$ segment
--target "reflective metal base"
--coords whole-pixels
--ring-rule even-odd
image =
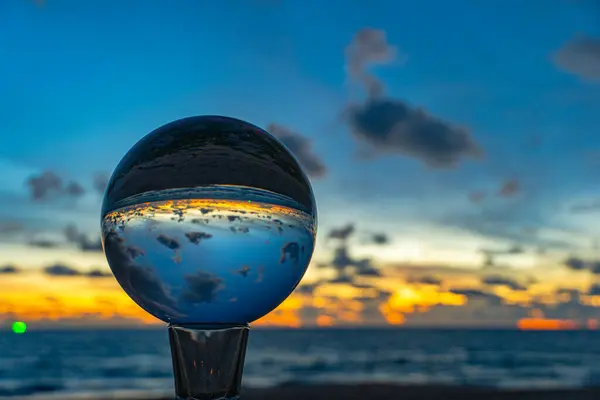
[[[239,399],[242,375],[249,330],[248,325],[169,325],[168,327],[174,371],[176,395],[178,400],[224,400]]]

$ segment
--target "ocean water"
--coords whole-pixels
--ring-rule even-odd
[[[103,243],[107,259],[115,276],[127,294],[146,311],[162,320],[177,323],[249,323],[265,315],[286,299],[303,277],[312,256],[315,237],[315,218],[303,210],[301,205],[288,197],[260,189],[236,186],[219,185],[199,188],[148,192],[122,200],[118,208],[106,214],[102,224]]]
[[[536,332],[477,330],[348,329],[282,330],[252,329],[247,353],[243,384],[247,387],[266,387],[292,383],[296,384],[324,382],[384,382],[410,384],[440,384],[514,388],[568,388],[600,385],[600,334],[592,331]],[[142,330],[26,332],[23,336],[0,331],[0,398],[82,398],[108,394],[125,398],[174,394],[170,354],[166,329]]]

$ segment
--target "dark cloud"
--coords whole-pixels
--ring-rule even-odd
[[[85,194],[85,190],[79,183],[75,182],[70,182],[65,186],[64,191],[68,196],[73,197],[75,198],[80,197],[84,194]]]
[[[77,198],[84,194],[85,190],[79,183],[72,181],[65,185],[62,178],[59,175],[52,171],[46,171],[38,175],[30,177],[26,182],[26,183],[30,190],[31,198],[36,201],[41,201],[48,200],[64,196],[73,198]]]
[[[78,230],[77,227],[72,224],[70,224],[65,227],[64,232],[65,237],[69,243],[76,245],[81,251],[88,252],[100,252],[103,250],[101,240],[99,236],[96,240],[90,240],[88,236]]]
[[[560,288],[556,290],[556,294],[559,295],[564,295],[564,294],[568,295],[571,299],[575,298],[579,300],[581,293],[578,289],[568,288]]]
[[[499,190],[498,195],[502,197],[511,197],[517,195],[520,191],[520,183],[515,179],[509,179],[502,183],[502,184]]]
[[[569,257],[564,261],[564,265],[568,267],[569,269],[577,271],[585,270],[587,267],[587,263],[583,260],[579,258],[575,257]]]
[[[302,284],[296,287],[294,291],[295,293],[312,295],[317,288],[321,285],[321,282],[314,282],[316,283],[306,284]]]
[[[187,288],[182,295],[182,300],[191,304],[210,303],[214,301],[218,292],[224,287],[222,279],[214,274],[202,271],[199,271],[192,275],[186,275],[184,278],[187,284]]]
[[[388,244],[390,240],[389,239],[387,235],[383,233],[377,233],[373,234],[371,239],[373,243],[381,245]]]
[[[495,303],[500,303],[501,299],[497,295],[481,290],[477,289],[463,288],[454,288],[449,291],[452,293],[465,296],[469,300],[481,299],[484,300],[491,301]]]
[[[93,187],[96,192],[102,195],[104,192],[108,184],[109,178],[109,174],[107,173],[98,173],[94,175],[93,180]]]
[[[51,276],[80,276],[81,272],[77,270],[62,264],[54,264],[56,265],[49,266],[44,268],[44,273]]]
[[[600,274],[600,261],[593,261],[588,264],[588,267],[591,273],[596,274]]]
[[[350,284],[356,286],[353,276],[346,274],[342,273],[336,277],[331,279],[327,281],[327,283],[340,284]]]
[[[378,96],[383,93],[383,85],[377,78],[368,72],[368,68],[373,65],[391,63],[397,56],[397,49],[387,43],[386,33],[382,30],[370,28],[364,28],[357,32],[350,43],[345,50],[346,66],[349,77],[353,80],[363,85],[370,97]]]
[[[355,267],[354,273],[356,276],[375,277],[381,276],[381,272],[376,268],[372,264],[372,260],[369,258],[364,258],[366,259],[354,260],[352,265]]]
[[[353,265],[354,261],[355,260],[350,257],[347,246],[340,246],[334,250],[333,256],[332,260],[329,265],[331,265],[335,269],[339,271],[343,271],[349,267]]]
[[[178,243],[177,239],[171,238],[164,234],[160,234],[157,238],[157,240],[159,243],[172,250],[177,250],[180,246],[179,241]]]
[[[102,245],[101,239],[99,238],[94,241],[91,241],[86,238],[79,243],[79,245],[80,249],[85,252],[100,252],[103,250]]]
[[[247,277],[251,270],[251,268],[246,265],[245,265],[240,269],[234,272],[244,277]]]
[[[189,232],[185,234],[185,235],[191,243],[195,244],[199,244],[201,240],[208,239],[212,238],[212,234],[210,234],[203,232]]]
[[[328,238],[343,240],[347,240],[355,231],[355,228],[353,224],[348,224],[345,226],[340,228],[332,229],[328,235]]]
[[[589,287],[587,294],[589,295],[596,296],[600,295],[600,284],[595,284]]]
[[[60,246],[60,243],[53,241],[45,239],[32,239],[28,244],[33,247],[43,248],[48,249],[52,248],[56,248]]]
[[[478,159],[482,157],[483,151],[471,136],[468,130],[460,127],[454,126],[436,117],[429,114],[423,109],[415,108],[400,100],[388,98],[372,98],[360,105],[350,105],[345,114],[347,122],[354,136],[375,154],[399,154],[414,158],[431,167],[441,169],[453,168],[459,164],[461,160],[468,158]]]
[[[486,255],[491,256],[514,255],[521,254],[525,253],[525,249],[520,245],[516,244],[509,247],[506,249],[482,249],[481,252]]]
[[[141,266],[136,263],[129,246],[125,242],[116,231],[111,231],[106,234],[104,242],[107,259],[112,267],[115,277],[124,290],[135,302],[153,315],[162,320],[166,321],[181,315],[176,308],[176,300],[171,294],[169,288],[162,283],[153,268]]]
[[[87,277],[94,278],[99,278],[112,277],[113,275],[111,272],[107,271],[103,271],[99,269],[94,269],[85,274]]]
[[[363,85],[368,93],[367,100],[362,104],[350,105],[344,112],[345,119],[356,139],[367,147],[363,148],[372,155],[381,154],[400,154],[414,158],[431,167],[438,168],[450,168],[456,166],[463,158],[480,158],[484,153],[471,136],[468,130],[451,124],[427,113],[424,109],[412,106],[402,100],[385,97],[383,84],[374,76],[368,72],[368,66],[375,64],[388,64],[397,57],[397,49],[387,43],[385,32],[375,29],[367,28],[359,31],[345,50],[347,71],[351,79]]]
[[[68,276],[72,277],[79,276],[84,276],[92,278],[102,278],[114,276],[109,271],[103,271],[98,268],[92,270],[88,272],[83,272],[68,266],[61,264],[56,264],[45,268],[44,267],[43,271],[46,275],[55,276]]]
[[[347,245],[343,244],[334,249],[332,260],[328,263],[320,265],[321,268],[333,268],[337,274],[337,279],[341,282],[345,280],[345,277],[356,277],[360,276],[367,277],[374,277],[381,276],[381,271],[372,265],[372,261],[370,258],[358,259],[353,258],[349,253]]]
[[[0,267],[0,274],[15,274],[20,272],[20,269],[12,265],[6,265]]]
[[[281,253],[279,263],[283,264],[289,259],[296,263],[299,259],[300,252],[301,250],[299,244],[296,242],[288,242],[283,245],[281,249]]]
[[[492,286],[504,286],[516,291],[526,290],[526,287],[517,281],[510,278],[497,275],[491,275],[482,278],[481,280],[482,284]]]
[[[278,124],[272,123],[267,127],[267,131],[274,135],[276,137],[293,153],[308,175],[314,178],[323,177],[326,173],[326,167],[320,158],[313,152],[312,148],[311,141],[305,137],[285,127]]]
[[[51,171],[46,171],[37,176],[30,177],[27,182],[31,192],[32,199],[37,200],[44,200],[61,192],[63,183],[61,178],[55,173]]]
[[[408,284],[409,283],[421,284],[430,285],[434,285],[439,286],[442,282],[440,278],[434,276],[428,275],[424,275],[426,276],[412,276],[407,279]]]
[[[558,67],[573,74],[577,75],[585,80],[600,82],[600,38],[596,38],[587,36],[580,36],[574,38],[553,54],[553,60]]]

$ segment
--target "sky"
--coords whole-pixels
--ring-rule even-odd
[[[351,0],[308,3],[285,0],[233,0],[229,2],[112,2],[64,0],[12,0],[0,2],[0,190],[0,325],[21,319],[34,327],[130,326],[162,324],[129,300],[112,276],[99,242],[100,208],[106,180],[124,154],[143,136],[167,122],[193,115],[217,114],[239,118],[265,128],[289,147],[311,178],[319,213],[317,247],[302,283],[280,307],[255,323],[259,326],[408,326],[515,327],[526,329],[596,328],[600,315],[600,134],[600,4],[595,0],[548,0],[544,2]]]

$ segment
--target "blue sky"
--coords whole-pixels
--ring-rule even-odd
[[[481,266],[481,247],[503,248],[519,243],[529,252],[516,257],[513,265],[539,268],[539,264],[559,264],[568,256],[595,257],[594,241],[600,232],[594,207],[582,214],[571,207],[594,205],[600,198],[596,173],[600,163],[600,9],[596,1],[549,0],[544,2],[456,1],[352,1],[302,2],[281,0],[183,1],[172,3],[139,1],[111,2],[65,0],[29,1],[13,0],[0,2],[0,166],[5,172],[0,178],[1,220],[21,222],[38,233],[58,231],[67,223],[75,223],[92,236],[98,228],[100,196],[92,190],[93,174],[110,172],[129,148],[145,134],[167,122],[190,115],[219,114],[237,117],[264,127],[274,122],[309,140],[312,154],[324,164],[327,173],[313,180],[320,213],[321,239],[336,227],[352,222],[369,232],[384,232],[394,240],[386,249],[356,244],[355,254],[375,256],[387,264],[407,262]],[[363,58],[360,73],[374,79],[385,88],[380,98],[400,101],[412,110],[422,109],[443,123],[467,128],[469,140],[481,151],[479,157],[456,153],[456,163],[431,166],[430,139],[421,137],[423,147],[411,150],[389,138],[379,143],[373,133],[355,133],[344,112],[372,100],[363,82],[352,74],[347,49],[360,31],[377,31],[385,39],[383,63]],[[44,171],[53,171],[65,180],[78,181],[87,191],[81,198],[32,203],[25,181]],[[323,243],[315,253],[326,259],[328,249]]]

